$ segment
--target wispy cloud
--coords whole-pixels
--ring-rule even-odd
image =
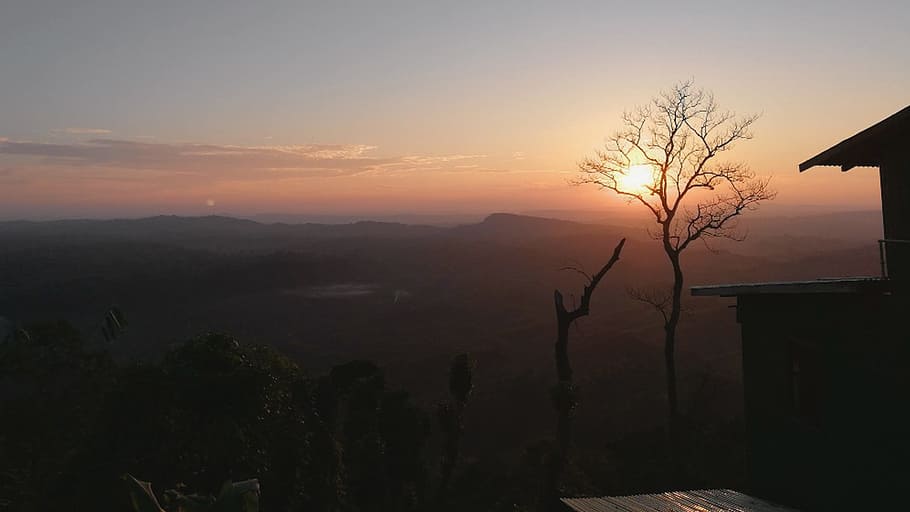
[[[143,141],[96,138],[85,142],[71,143],[56,143],[21,141],[0,139],[0,158],[6,155],[38,159],[42,167],[95,168],[143,171],[150,170],[185,175],[189,174],[216,179],[272,179],[283,176],[341,176],[368,173],[389,173],[420,170],[428,171],[461,167],[466,160],[483,158],[485,155],[414,155],[376,156],[376,146],[356,144],[326,144],[249,146],[181,143],[158,143]]]
[[[486,158],[486,155],[478,154],[453,154],[451,155],[407,155],[398,157],[392,161],[381,164],[376,167],[375,172],[390,173],[416,171],[447,170],[451,171],[476,167],[476,164],[466,164],[465,161],[474,161]]]
[[[99,128],[73,127],[66,128],[53,130],[53,132],[60,133],[64,133],[78,135],[100,135],[111,134],[112,132],[111,130]]]

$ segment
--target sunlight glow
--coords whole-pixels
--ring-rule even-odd
[[[647,186],[652,185],[654,180],[652,166],[647,164],[638,164],[630,166],[622,175],[617,177],[617,184],[621,191],[633,193],[647,193]]]

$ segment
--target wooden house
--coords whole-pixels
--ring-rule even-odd
[[[910,106],[809,159],[798,166],[801,172],[817,166],[838,166],[845,172],[857,167],[878,167],[880,175],[884,236],[880,242],[882,275],[806,281],[700,286],[692,288],[693,295],[736,297],[736,317],[741,326],[745,417],[747,432],[747,473],[751,494],[808,510],[863,510],[901,500],[894,494],[910,482],[910,418],[907,395],[910,390],[910,154]]]

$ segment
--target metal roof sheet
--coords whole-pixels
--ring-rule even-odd
[[[861,293],[878,293],[896,290],[896,284],[889,280],[877,277],[850,277],[848,278],[834,278],[803,281],[752,283],[744,283],[698,286],[690,288],[693,296],[729,296],[772,294],[838,294]]]
[[[735,491],[727,489],[712,489],[668,492],[656,494],[643,494],[627,496],[586,498],[564,498],[560,501],[576,512],[795,512],[795,509],[776,504]]]
[[[887,155],[897,149],[903,149],[910,140],[910,105],[885,119],[869,127],[864,130],[809,159],[799,165],[800,172],[815,166],[840,166],[841,170],[845,172],[857,166],[880,166]]]

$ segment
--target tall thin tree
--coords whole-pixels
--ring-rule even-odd
[[[755,209],[760,202],[774,198],[775,193],[769,188],[769,179],[758,177],[742,163],[719,161],[718,157],[733,148],[737,142],[753,138],[750,130],[758,115],[738,116],[733,112],[720,109],[712,94],[687,82],[680,83],[661,93],[649,103],[623,115],[622,126],[595,155],[581,162],[579,182],[595,184],[645,208],[657,225],[651,234],[659,243],[671,266],[673,282],[664,293],[640,293],[635,297],[654,306],[663,316],[664,358],[666,374],[668,429],[672,450],[678,446],[679,414],[675,357],[676,337],[682,309],[683,273],[682,254],[694,241],[714,238],[743,239],[737,227],[737,219],[744,212]]]

